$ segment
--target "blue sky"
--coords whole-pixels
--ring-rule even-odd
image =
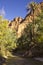
[[[42,2],[43,0],[0,0],[0,14],[3,14],[5,17],[6,18],[10,20],[11,20],[16,17],[20,17],[19,16],[23,18],[24,16],[25,18],[26,12],[26,7],[27,3],[30,3],[32,1],[38,2]]]

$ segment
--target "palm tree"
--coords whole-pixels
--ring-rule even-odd
[[[32,35],[33,36],[29,38],[32,38],[29,40],[34,41],[33,38],[34,40],[34,28],[35,24],[34,13],[37,6],[38,5],[34,2],[30,3],[27,7],[27,9],[28,13],[32,13],[33,14],[33,18],[32,27],[32,33],[31,31]],[[31,34],[30,34],[30,35],[31,35]]]

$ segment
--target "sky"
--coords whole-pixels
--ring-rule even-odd
[[[26,5],[31,2],[33,1],[36,2],[43,2],[43,0],[0,0],[0,15],[3,15],[6,19],[11,20],[12,20],[16,17],[20,17],[24,18],[25,17],[27,12],[26,9]]]

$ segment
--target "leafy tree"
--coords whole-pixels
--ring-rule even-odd
[[[6,57],[11,54],[8,53],[14,48],[16,48],[16,35],[15,31],[12,31],[8,26],[9,21],[8,23],[8,21],[2,18],[0,18],[0,54],[5,57],[6,55]]]
[[[41,15],[40,13],[36,20],[35,25],[36,23],[35,27],[34,31],[35,29],[35,36],[36,34],[35,38],[36,36],[35,41],[36,39],[37,43],[41,44],[39,43],[43,43],[43,12],[41,12]],[[36,27],[36,25],[37,25],[37,26]]]

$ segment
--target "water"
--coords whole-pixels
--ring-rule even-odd
[[[18,56],[13,57],[11,59],[11,57],[8,59],[7,59],[6,63],[0,64],[1,65],[43,65],[43,62],[35,60],[36,59],[30,58],[22,58]]]

